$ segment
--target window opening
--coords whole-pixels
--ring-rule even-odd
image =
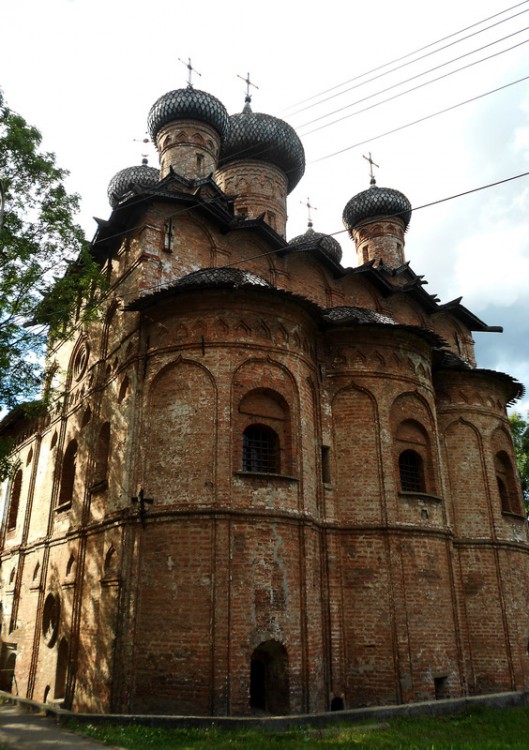
[[[272,429],[262,425],[251,425],[244,430],[243,437],[243,456],[242,465],[243,471],[270,473],[280,473],[279,448],[279,442],[277,434]]]
[[[174,235],[173,228],[173,224],[171,219],[165,223],[164,228],[164,242],[163,249],[167,252],[172,252]]]
[[[399,471],[400,475],[401,491],[406,492],[425,492],[424,474],[423,467],[423,461],[420,455],[414,450],[409,449],[402,452],[399,457]]]
[[[18,470],[14,478],[11,491],[11,495],[7,527],[8,530],[13,530],[16,528],[22,487],[22,470]]]
[[[434,683],[435,699],[437,700],[444,699],[449,697],[448,686],[448,681],[447,676],[440,676],[434,678]]]
[[[322,481],[327,484],[331,483],[330,460],[330,450],[329,446],[321,446],[322,466]]]
[[[55,699],[63,699],[64,701],[68,669],[68,641],[64,638],[62,638],[59,644],[57,658],[56,674],[54,696]]]
[[[64,455],[61,476],[61,480],[58,504],[59,506],[71,503],[73,497],[75,477],[77,457],[78,445],[76,440],[72,440],[68,445]]]

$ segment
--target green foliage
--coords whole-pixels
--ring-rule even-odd
[[[308,728],[281,732],[247,728],[231,731],[223,731],[215,728],[203,729],[171,729],[133,725],[129,726],[76,724],[71,727],[105,743],[135,750],[236,750],[269,750],[273,748],[289,750],[343,750],[347,748],[374,750],[385,748],[393,750],[448,750],[454,748],[462,750],[495,750],[499,748],[527,748],[529,733],[529,708],[490,709],[482,707],[468,713],[447,716],[397,719],[379,724],[334,724],[320,729]]]
[[[5,212],[3,225],[0,231],[0,408],[11,408],[34,397],[45,376],[44,355],[48,338],[54,341],[67,334],[74,322],[77,308],[81,319],[91,318],[97,308],[97,297],[103,283],[99,268],[92,258],[81,228],[73,221],[79,206],[79,196],[67,193],[63,183],[68,173],[56,165],[54,154],[40,151],[41,133],[8,108],[0,90],[0,176],[5,192]]]
[[[521,414],[514,412],[509,418],[512,432],[515,452],[517,464],[520,475],[523,495],[526,508],[529,514],[529,419],[524,418]]]

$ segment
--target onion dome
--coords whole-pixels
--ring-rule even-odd
[[[335,262],[340,263],[342,256],[342,251],[340,243],[330,235],[314,231],[312,227],[312,221],[309,221],[308,230],[303,234],[295,237],[289,241],[288,245],[290,249],[300,252],[309,252],[317,249],[321,251]]]
[[[270,284],[259,276],[251,272],[235,268],[217,267],[212,268],[206,268],[195,271],[183,277],[176,282],[176,286],[183,287],[208,286],[230,286],[236,288],[246,286],[261,286],[270,287]]]
[[[107,193],[111,207],[115,208],[126,194],[134,186],[141,188],[148,188],[157,185],[160,179],[159,169],[147,165],[146,161],[141,165],[126,168],[116,173],[109,182]]]
[[[368,218],[396,216],[402,220],[406,230],[411,218],[411,204],[404,194],[392,188],[378,187],[372,179],[372,184],[368,189],[357,194],[346,204],[342,216],[344,224],[348,230],[352,230],[358,223]]]
[[[298,183],[305,171],[305,156],[303,146],[297,134],[291,126],[282,120],[264,113],[253,113],[249,104],[250,97],[247,97],[243,112],[230,116],[228,134],[222,145],[220,157],[220,164],[221,168],[232,162],[239,160],[257,160],[271,163],[283,171],[288,179],[288,192],[290,193]]]
[[[206,92],[188,86],[187,88],[174,90],[162,95],[151,108],[148,116],[147,127],[154,142],[157,134],[165,124],[179,120],[196,120],[206,123],[216,130],[223,139],[228,129],[228,114],[223,104],[214,96]]]

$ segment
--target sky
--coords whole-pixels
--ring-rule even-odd
[[[110,211],[105,191],[112,176],[121,169],[141,162],[143,152],[156,167],[158,158],[152,144],[143,144],[149,108],[163,93],[186,85],[188,71],[182,61],[192,60],[194,85],[217,96],[232,114],[243,109],[247,72],[258,88],[252,88],[252,109],[283,118],[295,128],[305,147],[307,165],[303,179],[289,197],[287,240],[306,231],[308,197],[313,207],[314,230],[334,234],[343,247],[343,266],[356,265],[353,243],[343,229],[341,214],[349,198],[369,186],[369,166],[363,156],[372,153],[377,183],[403,191],[414,208],[404,250],[413,270],[428,281],[427,291],[438,295],[443,303],[462,296],[462,303],[489,325],[503,325],[504,333],[474,334],[479,366],[507,372],[529,386],[529,175],[516,177],[529,171],[529,0],[446,0],[442,3],[407,0],[291,2],[270,0],[266,3],[164,0],[8,0],[1,5],[0,84],[9,105],[42,131],[44,149],[55,152],[59,165],[69,170],[68,187],[81,195],[80,222],[90,240],[96,230],[93,216],[108,218]],[[516,407],[525,413],[529,406],[528,395]]]

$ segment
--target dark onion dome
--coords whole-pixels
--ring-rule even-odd
[[[125,168],[114,175],[110,181],[108,186],[107,193],[110,204],[112,208],[116,207],[127,192],[131,190],[132,186],[137,186],[141,188],[147,188],[157,185],[160,179],[159,170],[146,164]]]
[[[206,92],[189,87],[170,91],[160,97],[151,108],[148,117],[147,126],[154,143],[157,134],[162,127],[168,123],[179,120],[196,120],[206,123],[215,129],[222,139],[227,134],[229,117],[227,111],[222,103],[214,96]]]
[[[219,163],[220,168],[232,162],[239,160],[257,160],[271,163],[283,171],[288,178],[288,192],[290,193],[299,182],[305,171],[305,156],[303,146],[297,134],[291,126],[282,120],[267,114],[252,112],[247,99],[243,112],[230,116],[228,134],[222,145]]]
[[[404,194],[396,190],[371,184],[368,189],[355,195],[345,206],[342,217],[344,224],[348,230],[352,230],[357,224],[365,219],[384,216],[398,216],[404,223],[405,230],[411,220],[411,204]]]
[[[259,276],[249,271],[234,268],[218,267],[213,268],[206,268],[195,271],[183,277],[176,282],[176,285],[180,287],[211,286],[223,286],[227,285],[235,288],[245,286],[263,286],[270,287],[270,284]]]
[[[309,222],[309,226],[307,230],[304,234],[295,237],[289,241],[288,245],[290,249],[300,252],[309,252],[318,249],[337,263],[341,263],[342,251],[340,244],[335,238],[330,235],[314,231],[312,227],[312,222]]]
[[[390,317],[381,313],[363,308],[347,306],[338,306],[340,307],[331,308],[325,311],[323,315],[324,320],[335,323],[339,323],[348,322],[367,325],[372,324],[395,325],[395,321]]]

